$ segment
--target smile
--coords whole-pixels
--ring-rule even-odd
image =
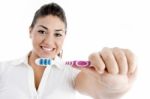
[[[47,51],[49,52],[54,50],[54,48],[52,48],[41,46],[42,50]]]

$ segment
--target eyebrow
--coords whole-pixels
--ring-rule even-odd
[[[45,26],[41,25],[38,26],[41,27],[47,30],[49,29]],[[55,29],[56,32],[63,31],[65,30],[62,29]]]
[[[57,32],[61,31],[65,31],[62,29],[56,29],[55,31]]]
[[[47,30],[48,30],[48,28],[42,25],[39,25],[39,27],[41,27]]]

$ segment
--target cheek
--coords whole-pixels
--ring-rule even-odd
[[[39,43],[40,45],[40,43],[43,39],[37,36],[33,36],[32,39],[33,46],[37,46]]]
[[[60,50],[62,47],[62,42],[57,42],[57,48]]]
[[[63,41],[57,41],[57,53],[61,53],[60,52],[62,49]]]
[[[62,39],[58,41],[57,44],[59,47],[61,49],[63,45],[64,39]]]

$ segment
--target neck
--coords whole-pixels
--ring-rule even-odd
[[[35,56],[32,51],[31,51],[28,57],[28,62],[30,66],[36,65],[35,62],[36,57]]]
[[[42,66],[38,66],[35,62],[36,59],[40,57],[37,56],[33,54],[35,53],[31,52],[28,57],[28,62],[30,66],[34,69],[44,69],[46,68]]]

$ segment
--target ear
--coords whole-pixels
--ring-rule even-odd
[[[29,37],[32,38],[32,27],[29,27]]]

